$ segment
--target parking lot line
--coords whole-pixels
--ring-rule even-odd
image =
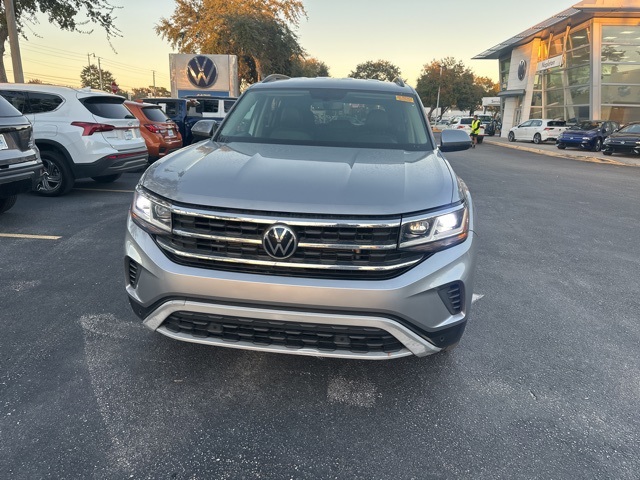
[[[134,190],[123,190],[109,189],[89,188],[74,188],[74,190],[83,191],[98,191],[103,192],[122,193],[134,193]]]
[[[27,239],[50,240],[57,240],[63,237],[59,236],[38,235],[20,234],[8,234],[0,233],[0,238],[12,238]]]

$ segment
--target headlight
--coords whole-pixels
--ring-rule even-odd
[[[400,248],[431,252],[443,249],[463,242],[468,237],[469,221],[469,214],[467,205],[465,204],[439,212],[427,215],[408,218],[403,220],[401,229]]]
[[[163,234],[171,232],[171,206],[170,204],[151,195],[145,191],[138,185],[135,190],[133,202],[131,208],[131,216],[134,222],[149,233],[156,234]]]
[[[582,140],[587,141],[588,141],[592,138],[590,137],[583,137]]]

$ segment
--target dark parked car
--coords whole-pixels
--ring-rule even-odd
[[[0,97],[0,213],[7,211],[15,204],[18,194],[30,191],[36,188],[43,175],[43,165],[37,148],[34,142],[32,126],[28,120],[4,98]]]
[[[556,141],[556,145],[558,149],[564,149],[568,147],[574,147],[597,152],[601,150],[605,139],[619,128],[618,122],[597,120],[582,121],[570,127],[565,132],[561,133]]]
[[[631,122],[612,134],[604,141],[602,153],[606,155],[610,155],[614,153],[640,154],[640,122]]]

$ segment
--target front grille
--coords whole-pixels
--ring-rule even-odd
[[[319,278],[362,279],[380,280],[395,277],[416,265],[425,258],[425,254],[398,250],[397,245],[400,227],[399,219],[340,220],[324,218],[299,218],[288,216],[264,215],[240,214],[236,217],[229,214],[175,208],[172,214],[172,235],[156,237],[157,243],[171,260],[183,265],[235,272]],[[288,225],[297,235],[298,247],[292,255],[285,259],[275,259],[268,254],[262,244],[263,236],[266,230],[276,223]]]
[[[185,334],[199,338],[215,338],[230,342],[246,342],[261,346],[277,346],[298,349],[306,347],[328,352],[349,351],[356,353],[367,353],[376,352],[393,353],[401,350],[405,347],[389,333],[381,329],[368,327],[326,325],[273,321],[187,312],[174,312],[162,323],[169,331]]]

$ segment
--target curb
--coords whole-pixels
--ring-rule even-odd
[[[505,148],[509,148],[539,154],[560,158],[575,160],[590,163],[606,164],[609,165],[631,167],[639,167],[640,165],[631,164],[609,159],[599,157],[581,156],[574,156],[551,151],[544,151],[539,149],[506,143],[489,141],[487,143],[487,139],[485,136],[484,143]]]

